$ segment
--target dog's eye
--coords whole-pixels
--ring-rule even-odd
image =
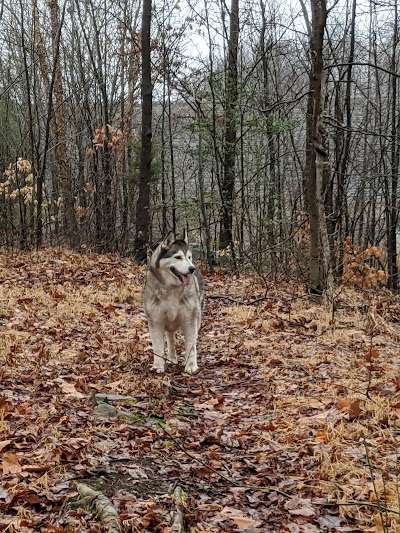
[[[183,257],[181,256],[174,256],[175,259],[183,260]]]

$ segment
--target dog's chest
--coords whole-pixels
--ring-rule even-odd
[[[161,320],[165,323],[165,326],[169,326],[172,328],[177,328],[182,321],[182,317],[183,311],[182,304],[176,298],[170,298],[160,302],[159,307],[159,311],[161,316]]]
[[[160,304],[160,309],[163,321],[166,322],[174,323],[178,320],[179,314],[179,309],[176,305],[175,302],[165,302]]]
[[[168,297],[164,294],[164,298],[156,299],[151,307],[149,314],[153,321],[163,326],[168,331],[173,332],[183,328],[184,324],[192,318],[194,310],[193,307],[187,299],[180,296],[170,295]]]

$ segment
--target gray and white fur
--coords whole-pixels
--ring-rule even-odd
[[[192,262],[192,253],[190,249],[186,229],[181,239],[176,239],[174,234],[170,233],[158,246],[151,256],[149,261],[146,280],[143,292],[143,305],[148,324],[154,355],[153,369],[160,373],[164,372],[166,360],[173,363],[177,362],[175,343],[175,331],[182,330],[185,341],[185,372],[194,373],[198,369],[196,344],[204,305],[204,281],[200,272]],[[164,356],[164,347],[165,335],[167,339],[167,357]]]

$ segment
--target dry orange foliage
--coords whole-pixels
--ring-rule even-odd
[[[344,244],[344,259],[343,282],[349,286],[364,288],[366,289],[387,282],[387,275],[382,266],[382,259],[383,253],[381,248],[377,246],[368,245],[366,249],[362,250],[358,244],[353,244],[351,237],[346,237]]]

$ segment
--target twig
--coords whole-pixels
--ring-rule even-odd
[[[387,514],[387,510],[383,507],[377,490],[373,468],[370,458],[369,453],[368,446],[365,435],[362,431],[360,435],[364,445],[366,454],[366,458],[371,477],[374,492],[376,499],[376,505],[380,515],[382,528],[385,533],[389,533],[387,527],[385,526],[384,513],[385,511]]]
[[[379,509],[383,510],[387,513],[391,513],[395,514],[400,515],[400,511],[390,508],[385,505],[382,505],[382,502],[378,503],[368,501],[358,500],[350,500],[346,502],[312,502],[311,501],[312,505],[327,507],[352,506],[362,506],[371,507],[379,510]]]
[[[371,396],[370,395],[370,390],[372,379],[373,366],[372,357],[373,336],[373,331],[371,330],[370,338],[369,355],[369,362],[368,360],[369,365],[367,366],[368,374],[368,380],[366,393],[366,397],[370,400],[372,400]]]
[[[250,301],[246,301],[223,295],[207,295],[206,298],[211,299],[221,299],[236,303],[243,305],[253,305],[259,302],[268,300],[279,301],[280,301],[280,299],[273,297],[268,297],[266,296],[258,298],[255,299]]]
[[[174,489],[174,498],[176,507],[176,511],[173,522],[172,527],[172,533],[182,533],[185,531],[184,512],[184,499],[186,498],[186,494],[179,485]]]

